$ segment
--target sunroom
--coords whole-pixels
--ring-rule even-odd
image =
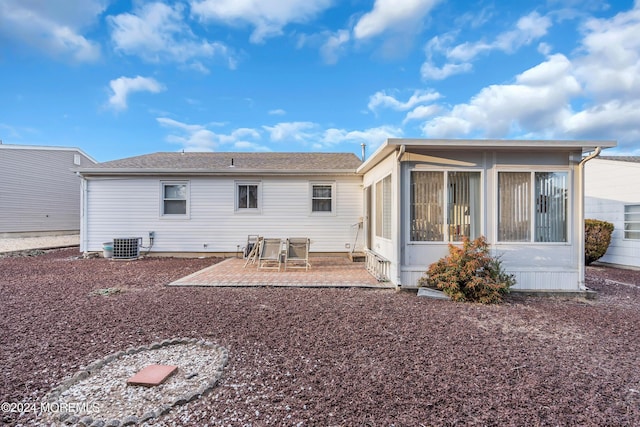
[[[466,237],[472,239],[485,235],[495,255],[500,257],[506,269],[517,276],[516,289],[536,291],[578,291],[584,288],[583,237],[583,192],[582,177],[583,165],[589,159],[582,154],[616,145],[608,141],[415,140],[390,139],[358,169],[363,175],[366,244],[369,255],[385,266],[388,280],[401,287],[414,287],[429,265],[447,254],[448,244],[458,244]]]

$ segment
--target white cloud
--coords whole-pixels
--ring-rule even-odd
[[[146,77],[137,76],[133,78],[123,77],[110,81],[110,87],[113,93],[108,102],[111,107],[117,110],[123,110],[127,108],[127,99],[130,94],[134,92],[146,91],[153,93],[158,93],[165,90],[164,86],[154,79]]]
[[[350,40],[350,34],[348,30],[341,30],[330,34],[325,42],[321,47],[320,50],[321,55],[327,64],[333,64],[337,63],[338,59],[344,52],[345,46]]]
[[[277,0],[191,0],[190,4],[192,13],[204,20],[211,20],[221,22],[228,25],[236,25],[249,24],[255,28],[249,40],[255,43],[261,43],[267,38],[282,34],[283,27],[291,23],[300,23],[307,22],[332,5],[332,0],[291,0],[287,1]]]
[[[446,113],[425,123],[422,129],[425,135],[431,137],[459,137],[478,134],[493,138],[505,137],[516,131],[524,129],[541,134],[561,127],[563,122],[571,113],[570,100],[581,94],[582,88],[571,72],[571,63],[565,56],[558,54],[550,57],[544,62],[518,75],[514,84],[504,85],[492,85],[483,89],[466,104],[456,105]]]
[[[434,101],[442,97],[439,93],[432,90],[415,90],[408,100],[404,102],[400,101],[393,96],[388,94],[386,91],[380,91],[371,96],[368,105],[369,110],[374,111],[381,107],[390,108],[397,111],[406,111],[416,106],[416,105]]]
[[[132,13],[125,13],[107,17],[111,30],[111,38],[117,50],[129,55],[137,55],[149,62],[172,61],[186,64],[191,68],[204,73],[209,71],[199,59],[206,59],[221,58],[231,69],[235,68],[237,60],[233,56],[230,50],[223,42],[212,42],[196,37],[184,20],[184,6],[179,3],[170,6],[163,3],[155,2],[142,5]]]
[[[329,148],[337,145],[346,144],[358,144],[365,143],[369,149],[375,149],[389,138],[397,138],[403,135],[402,129],[391,126],[381,126],[360,131],[360,130],[349,131],[342,129],[331,128],[324,131],[321,137],[317,141],[314,146],[317,149]]]
[[[264,129],[269,132],[271,140],[275,142],[286,142],[290,141],[301,142],[306,142],[312,139],[319,126],[315,123],[311,122],[284,122],[271,126],[263,126]]]
[[[412,120],[425,120],[428,118],[433,116],[438,113],[441,109],[441,107],[434,105],[420,105],[413,109],[412,111],[408,112],[403,121],[403,124],[405,124]]]
[[[81,32],[95,24],[99,15],[105,10],[107,1],[103,0],[71,0],[64,2],[41,2],[18,0],[0,0],[0,33],[10,38],[35,47],[44,52],[53,56],[68,57],[77,62],[89,62],[96,61],[100,56],[100,48],[99,44],[86,38]]]
[[[273,109],[268,112],[269,115],[286,115],[286,111],[282,109]]]
[[[167,136],[166,141],[181,145],[185,151],[214,151],[222,146],[231,146],[232,148],[242,150],[269,151],[269,149],[256,142],[262,137],[257,130],[249,128],[238,128],[227,134],[213,132],[204,125],[192,124],[188,124],[164,117],[160,117],[155,119],[161,126],[178,131]]]
[[[457,33],[453,32],[432,38],[425,47],[427,59],[420,69],[423,80],[441,80],[453,75],[469,72],[472,68],[471,62],[480,54],[496,50],[508,53],[512,53],[524,46],[532,43],[546,34],[551,24],[550,17],[542,16],[536,11],[520,18],[516,24],[514,29],[498,34],[494,40],[490,42],[485,41],[467,42],[452,46]],[[441,66],[435,65],[434,56],[443,55],[446,62]]]
[[[370,38],[391,30],[403,32],[414,31],[416,26],[420,24],[426,16],[440,0],[376,0],[372,11],[362,16],[355,26],[353,32],[356,39],[365,39]]]

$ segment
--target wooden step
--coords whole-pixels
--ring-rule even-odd
[[[349,259],[353,262],[365,262],[366,258],[364,253],[359,252],[355,252],[353,253],[349,253]]]

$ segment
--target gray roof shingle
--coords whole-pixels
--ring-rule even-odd
[[[235,172],[248,171],[294,171],[298,172],[313,171],[335,171],[354,172],[362,162],[354,153],[328,153],[306,152],[302,153],[264,152],[259,153],[251,152],[161,152],[99,163],[81,172],[88,171],[102,172],[115,171],[147,172],[158,171],[191,172],[211,172],[230,171],[232,163]]]

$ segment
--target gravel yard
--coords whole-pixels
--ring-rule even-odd
[[[350,426],[525,425],[640,426],[640,272],[596,267],[588,269],[588,286],[599,293],[596,300],[512,296],[499,307],[421,299],[410,293],[387,290],[259,288],[177,288],[164,285],[213,263],[211,259],[151,258],[130,262],[78,258],[77,249],[60,249],[36,256],[0,257],[0,402],[39,404],[49,390],[87,364],[110,353],[175,337],[201,338],[225,346],[230,355],[220,383],[206,396],[175,409],[147,425],[233,426],[296,425]],[[0,421],[13,425],[40,425],[44,419],[32,413],[1,412]]]

